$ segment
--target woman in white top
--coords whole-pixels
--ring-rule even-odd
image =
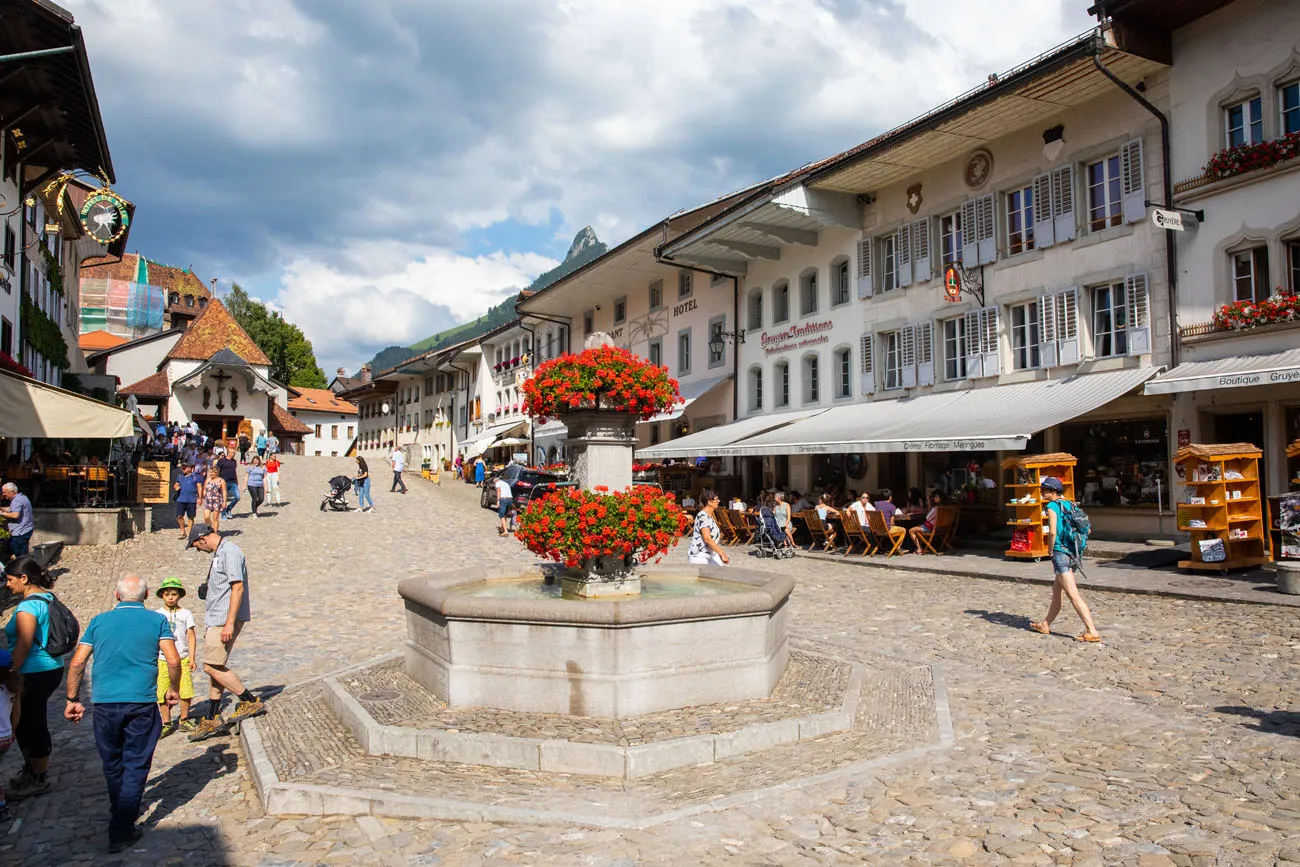
[[[723,565],[729,563],[729,558],[718,542],[719,530],[714,514],[720,503],[718,495],[710,489],[704,489],[700,501],[703,505],[696,517],[691,541],[688,553],[688,562],[697,565]]]

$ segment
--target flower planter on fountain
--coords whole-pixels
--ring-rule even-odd
[[[562,418],[570,434],[567,447],[579,486],[531,501],[520,517],[518,537],[532,552],[559,564],[546,575],[494,575],[487,569],[468,569],[409,578],[399,585],[407,611],[406,669],[409,676],[452,706],[488,706],[513,710],[618,718],[697,705],[767,697],[785,671],[788,659],[786,602],[794,584],[788,576],[742,569],[679,565],[645,568],[649,561],[658,562],[678,541],[690,522],[668,493],[631,487],[635,422],[671,409],[682,398],[666,370],[609,345],[545,362],[524,385],[526,409],[535,419]]]

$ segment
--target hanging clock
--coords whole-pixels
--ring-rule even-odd
[[[864,454],[848,454],[845,459],[845,470],[846,474],[850,479],[857,480],[861,480],[866,475],[868,468],[868,463]]]

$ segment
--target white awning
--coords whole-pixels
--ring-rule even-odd
[[[124,410],[8,371],[0,370],[0,436],[24,437],[113,438],[134,436],[132,415]]]
[[[640,423],[654,423],[676,419],[685,413],[689,406],[715,388],[730,380],[731,374],[718,377],[695,381],[680,386],[679,390],[684,400],[682,404],[676,406],[673,410],[658,414]]]
[[[1156,377],[1145,385],[1145,394],[1168,394],[1204,390],[1213,390],[1275,384],[1300,383],[1300,348],[1269,354],[1234,356],[1220,359],[1183,363]]]
[[[700,456],[724,456],[738,453],[732,450],[733,444],[750,437],[765,433],[827,411],[825,410],[805,410],[792,412],[753,416],[639,450],[634,455],[639,460],[655,460],[667,458],[692,458]]]
[[[1033,434],[1091,411],[1135,389],[1156,374],[1157,368],[1146,367],[1103,373],[1075,375],[1069,378],[954,391],[892,400],[880,400],[837,407],[794,424],[738,442],[725,453],[732,455],[767,455],[821,453],[972,451],[1022,450]]]
[[[557,419],[552,419],[543,424],[534,427],[532,433],[534,445],[540,446],[545,442],[562,440],[568,437],[567,427],[563,422]]]
[[[499,439],[506,437],[508,433],[520,428],[525,423],[522,421],[511,421],[487,427],[480,433],[460,443],[459,449],[466,460],[473,460],[489,448]]]

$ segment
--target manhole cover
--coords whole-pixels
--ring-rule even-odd
[[[358,696],[359,699],[363,701],[380,703],[393,701],[402,697],[401,693],[397,691],[387,690],[383,690],[365,693]]]

